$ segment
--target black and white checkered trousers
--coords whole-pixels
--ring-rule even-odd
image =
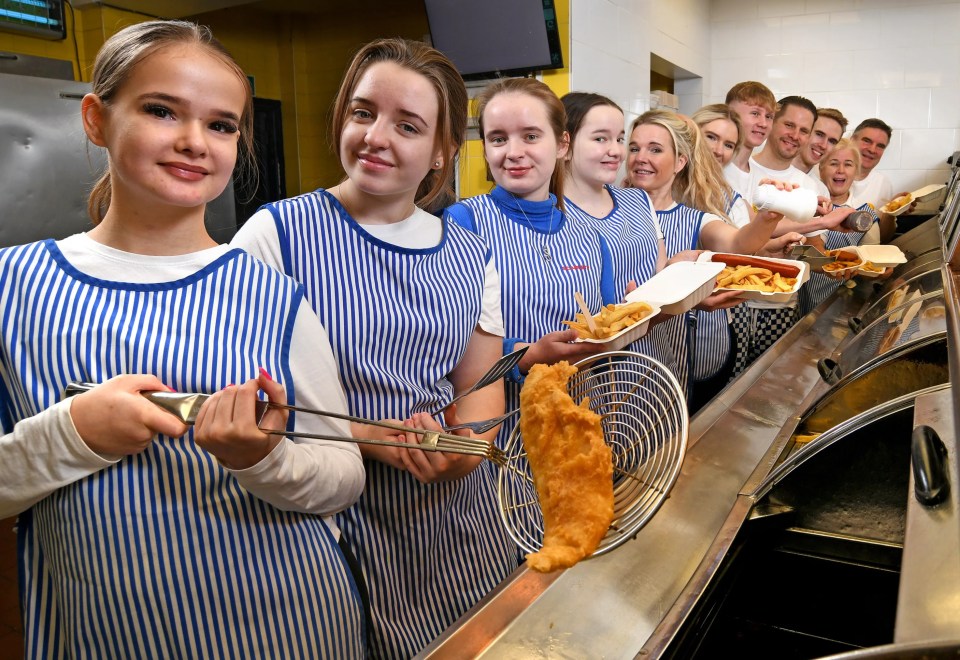
[[[788,308],[760,309],[747,307],[745,304],[732,308],[732,327],[736,337],[736,358],[732,378],[740,374],[794,325],[798,319],[798,311],[796,307]]]

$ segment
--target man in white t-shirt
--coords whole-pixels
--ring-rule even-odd
[[[878,211],[880,218],[879,224],[882,243],[889,241],[896,231],[896,217],[889,214],[879,212],[880,208],[892,199],[905,193],[893,194],[892,183],[886,175],[874,169],[879,163],[892,137],[892,128],[879,118],[870,118],[861,122],[854,131],[851,140],[861,153],[861,167],[860,174],[852,185],[850,193],[859,200],[870,204]],[[905,213],[911,213],[916,204],[915,202]]]
[[[817,118],[814,124],[812,133],[806,144],[794,159],[793,163],[797,168],[815,178],[819,178],[819,164],[823,157],[842,137],[846,129],[848,121],[839,110],[832,108],[817,108]]]
[[[772,92],[764,84],[754,81],[746,81],[734,85],[728,92],[725,101],[729,108],[739,116],[743,132],[741,143],[730,162],[723,169],[724,176],[732,188],[746,198],[744,191],[749,187],[750,167],[750,159],[754,150],[763,144],[771,127],[776,109],[776,100]]]

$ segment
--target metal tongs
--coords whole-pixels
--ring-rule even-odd
[[[821,269],[826,264],[837,261],[837,257],[826,255],[813,246],[809,245],[797,245],[792,247],[789,253],[789,257],[799,261],[807,262],[813,269]]]
[[[407,448],[480,456],[504,467],[507,461],[504,452],[493,444],[480,439],[468,438],[447,433],[407,427],[401,424],[366,419],[345,414],[286,405],[265,401],[258,401],[256,405],[256,416],[258,427],[263,433],[294,437]],[[264,413],[270,408],[274,408],[337,419],[420,435],[421,441],[414,445],[410,443],[298,432],[289,432],[285,430],[264,428],[261,423]],[[145,398],[164,410],[172,414],[185,424],[193,425],[201,407],[211,395],[199,393],[186,393],[155,391],[142,392]],[[80,382],[68,384],[65,390],[65,396],[72,396],[92,389],[97,384]]]

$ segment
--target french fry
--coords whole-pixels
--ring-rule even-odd
[[[652,312],[652,307],[645,302],[635,302],[619,305],[608,304],[597,314],[592,317],[596,327],[596,331],[591,331],[583,314],[577,313],[574,321],[562,321],[565,325],[575,330],[581,339],[606,339],[643,320]]]
[[[829,250],[825,253],[838,259],[834,262],[825,264],[821,267],[824,272],[832,272],[860,266],[863,262],[856,253],[850,252],[846,252],[842,250]]]
[[[717,288],[753,290],[770,293],[789,292],[795,287],[797,279],[793,277],[785,277],[768,269],[754,266],[738,265],[740,266],[728,266],[719,274],[717,282]]]

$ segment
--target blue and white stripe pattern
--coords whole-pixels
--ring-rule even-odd
[[[318,516],[282,511],[247,493],[213,456],[194,445],[192,430],[180,438],[158,436],[146,450],[53,493],[20,516],[18,537],[27,658],[150,658],[353,657],[362,652],[362,613],[356,586],[327,524]],[[0,251],[0,379],[9,397],[6,419],[14,422],[42,411],[62,398],[64,387],[71,381],[102,382],[118,374],[150,373],[179,391],[213,392],[256,375],[259,366],[282,376],[292,403],[294,394],[287,354],[301,288],[237,249],[189,277],[170,283],[133,285],[102,281],[83,275],[66,262],[53,240]]]
[[[693,310],[695,322],[692,356],[692,379],[697,382],[707,380],[715,376],[726,363],[732,349],[730,325],[731,321],[727,309],[713,311]],[[738,200],[744,199],[735,191],[725,210],[731,215]],[[730,222],[731,226],[737,227],[735,223]]]
[[[805,315],[814,309],[840,287],[841,281],[830,277],[820,272],[812,272],[809,281],[800,289],[800,305],[801,313]],[[825,249],[833,250],[857,246],[861,243],[866,232],[844,232],[829,230],[825,237]],[[870,212],[876,223],[879,219],[875,210],[868,204],[863,204],[856,210]],[[834,209],[844,206],[834,204]]]
[[[490,246],[501,281],[501,298],[506,336],[522,342],[534,342],[549,333],[568,329],[561,321],[574,319],[579,309],[573,293],[581,292],[590,310],[596,313],[602,308],[601,283],[603,269],[600,237],[592,227],[556,210],[556,225],[549,233],[538,231],[508,209],[507,202],[521,203],[539,211],[540,206],[554,207],[555,199],[552,195],[546,202],[498,199],[496,195],[503,196],[504,191],[498,187],[494,193],[467,199],[459,203],[472,212],[473,228]],[[513,379],[506,379],[506,410],[518,408],[521,384]],[[503,446],[518,421],[513,417],[502,425],[497,441]],[[545,241],[552,257],[544,260],[541,248]],[[455,213],[456,204],[449,211]]]
[[[679,204],[669,209],[657,212],[666,245],[666,253],[669,258],[684,250],[695,249],[698,243],[700,226],[704,212]],[[691,363],[693,359],[690,348],[693,341],[691,327],[694,317],[691,311],[658,325],[655,329],[659,331],[676,358],[679,373],[678,378],[683,389],[689,393],[688,385],[692,368]]]
[[[566,198],[565,205],[568,214],[592,227],[605,238],[612,256],[614,283],[617,291],[623,294],[629,281],[633,281],[640,285],[656,274],[659,244],[655,221],[656,213],[646,192],[637,188],[621,188],[606,186],[614,204],[613,210],[604,218],[596,218]],[[653,357],[677,373],[673,352],[663,350],[664,343],[653,341],[658,332],[655,326],[648,335],[628,346],[626,350],[631,350]]]
[[[330,193],[322,190],[269,205],[279,234],[285,272],[305,285],[306,295],[327,330],[339,368],[351,414],[372,419],[407,419],[411,414],[445,407],[453,395],[448,376],[462,359],[480,317],[484,275],[489,249],[479,237],[447,221],[440,245],[427,249],[405,249],[380,241],[365,231]],[[408,473],[376,461],[366,461],[366,489],[356,505],[338,516],[338,523],[363,568],[370,592],[373,619],[372,652],[376,657],[409,657],[416,654],[516,568],[516,550],[499,518],[492,467],[484,464],[460,480],[424,485]]]

